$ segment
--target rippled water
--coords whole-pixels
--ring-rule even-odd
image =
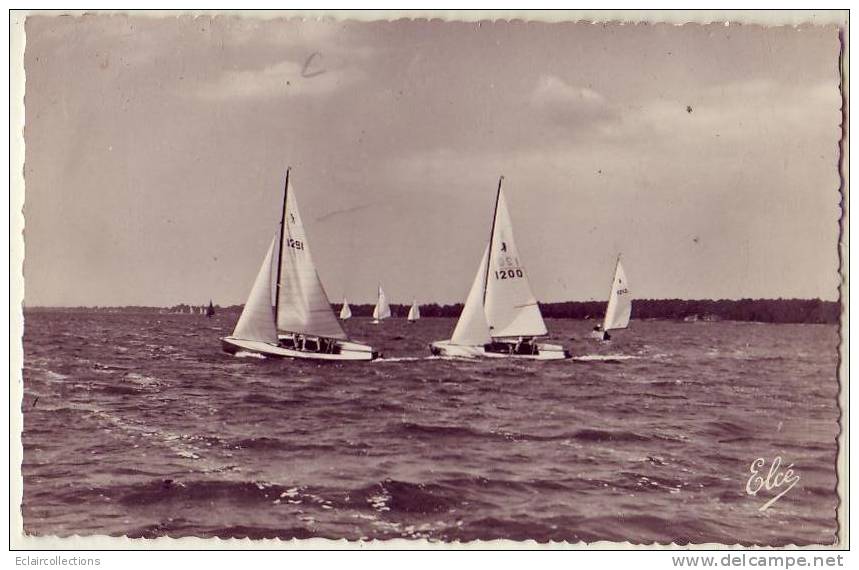
[[[362,318],[347,322],[349,335],[381,348],[386,359],[371,363],[324,364],[236,357],[221,353],[218,337],[232,330],[236,315],[216,316],[35,312],[26,314],[24,389],[24,528],[36,535],[102,534],[141,537],[169,536],[378,538],[417,537],[448,541],[486,539],[771,544],[833,543],[836,531],[837,379],[837,330],[834,326],[639,321],[603,346],[587,339],[589,321],[548,321],[553,339],[571,347],[577,359],[560,362],[457,361],[429,358],[428,341],[448,338],[455,321],[427,318],[412,326],[398,319],[374,326]],[[751,498],[744,489],[752,460],[780,456],[802,477],[797,486],[764,512],[757,510],[773,493]]]

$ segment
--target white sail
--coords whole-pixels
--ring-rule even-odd
[[[373,312],[373,318],[377,320],[388,318],[391,316],[391,310],[381,285],[379,285],[378,292],[378,299]]]
[[[339,317],[342,321],[351,318],[352,314],[351,309],[346,298],[344,298]]]
[[[295,192],[288,182],[283,234],[281,262],[281,274],[278,292],[277,330],[282,331],[302,333],[346,340],[346,335],[335,315],[323,287],[312,259],[306,235],[299,212]]]
[[[479,346],[490,342],[491,340],[483,304],[484,286],[486,275],[486,268],[488,260],[488,245],[485,250],[461,314],[451,338],[451,343],[466,346]]]
[[[410,308],[407,319],[409,321],[417,321],[420,317],[420,310],[416,300],[414,300],[412,305]]]
[[[521,259],[514,239],[511,220],[503,192],[499,183],[498,195],[490,247],[489,269],[486,278],[484,308],[492,337],[542,336],[548,333],[535,297],[530,287],[525,269]]]
[[[277,246],[277,236],[271,243],[255,280],[249,296],[234,330],[233,336],[240,339],[277,343],[277,336],[273,306],[274,259]]]
[[[621,329],[626,328],[629,324],[632,305],[631,291],[629,289],[627,279],[624,271],[619,259],[618,259],[614,276],[603,326],[604,331],[615,329]]]

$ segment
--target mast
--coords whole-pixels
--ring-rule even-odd
[[[289,176],[291,167],[287,167],[284,189],[282,213],[280,224],[280,233],[278,247],[277,272],[276,281],[276,288],[274,312],[275,322],[275,328],[277,325],[281,285],[282,262],[283,246],[283,241],[285,230],[285,216],[287,204],[287,199]]]
[[[483,291],[483,304],[485,308],[486,297],[488,282],[489,270],[491,262],[492,246],[494,235],[495,225],[497,217],[497,211],[499,202],[502,183],[504,176],[502,175],[499,180],[496,198],[495,208],[494,209],[489,242],[489,249],[487,257],[487,263],[485,271]]]

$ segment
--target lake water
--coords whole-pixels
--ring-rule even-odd
[[[570,347],[576,359],[558,362],[443,360],[429,357],[428,342],[449,338],[454,319],[425,319],[411,326],[399,318],[374,326],[365,318],[347,322],[349,335],[383,350],[385,359],[370,363],[321,364],[231,356],[221,352],[218,337],[230,333],[237,315],[222,313],[211,319],[196,315],[80,312],[27,312],[25,324],[23,514],[25,532],[38,535],[92,535],[381,539],[407,537],[446,541],[484,539],[769,544],[833,543],[837,532],[838,334],[836,326],[706,322],[637,321],[603,345],[586,338],[593,322],[548,320],[551,339]],[[752,460],[780,456],[801,480],[769,509],[758,510],[777,490],[750,497],[745,490]]]

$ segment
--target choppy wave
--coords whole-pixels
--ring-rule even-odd
[[[24,409],[24,527],[31,534],[382,539],[400,537],[450,541],[501,538],[539,541],[724,542],[749,544],[832,543],[836,529],[837,386],[835,328],[706,323],[678,334],[679,323],[635,322],[606,345],[564,339],[587,337],[588,322],[551,321],[548,328],[575,354],[574,365],[434,357],[425,348],[432,341],[449,337],[454,321],[426,318],[411,326],[392,320],[378,327],[356,318],[345,323],[349,336],[367,342],[387,356],[371,365],[267,359],[246,352],[234,360],[223,356],[218,339],[233,329],[235,316],[218,315],[201,328],[199,320],[180,315],[28,314],[25,334]],[[801,486],[787,494],[761,519],[759,497],[748,497],[743,488],[751,460],[780,453],[801,474]]]

